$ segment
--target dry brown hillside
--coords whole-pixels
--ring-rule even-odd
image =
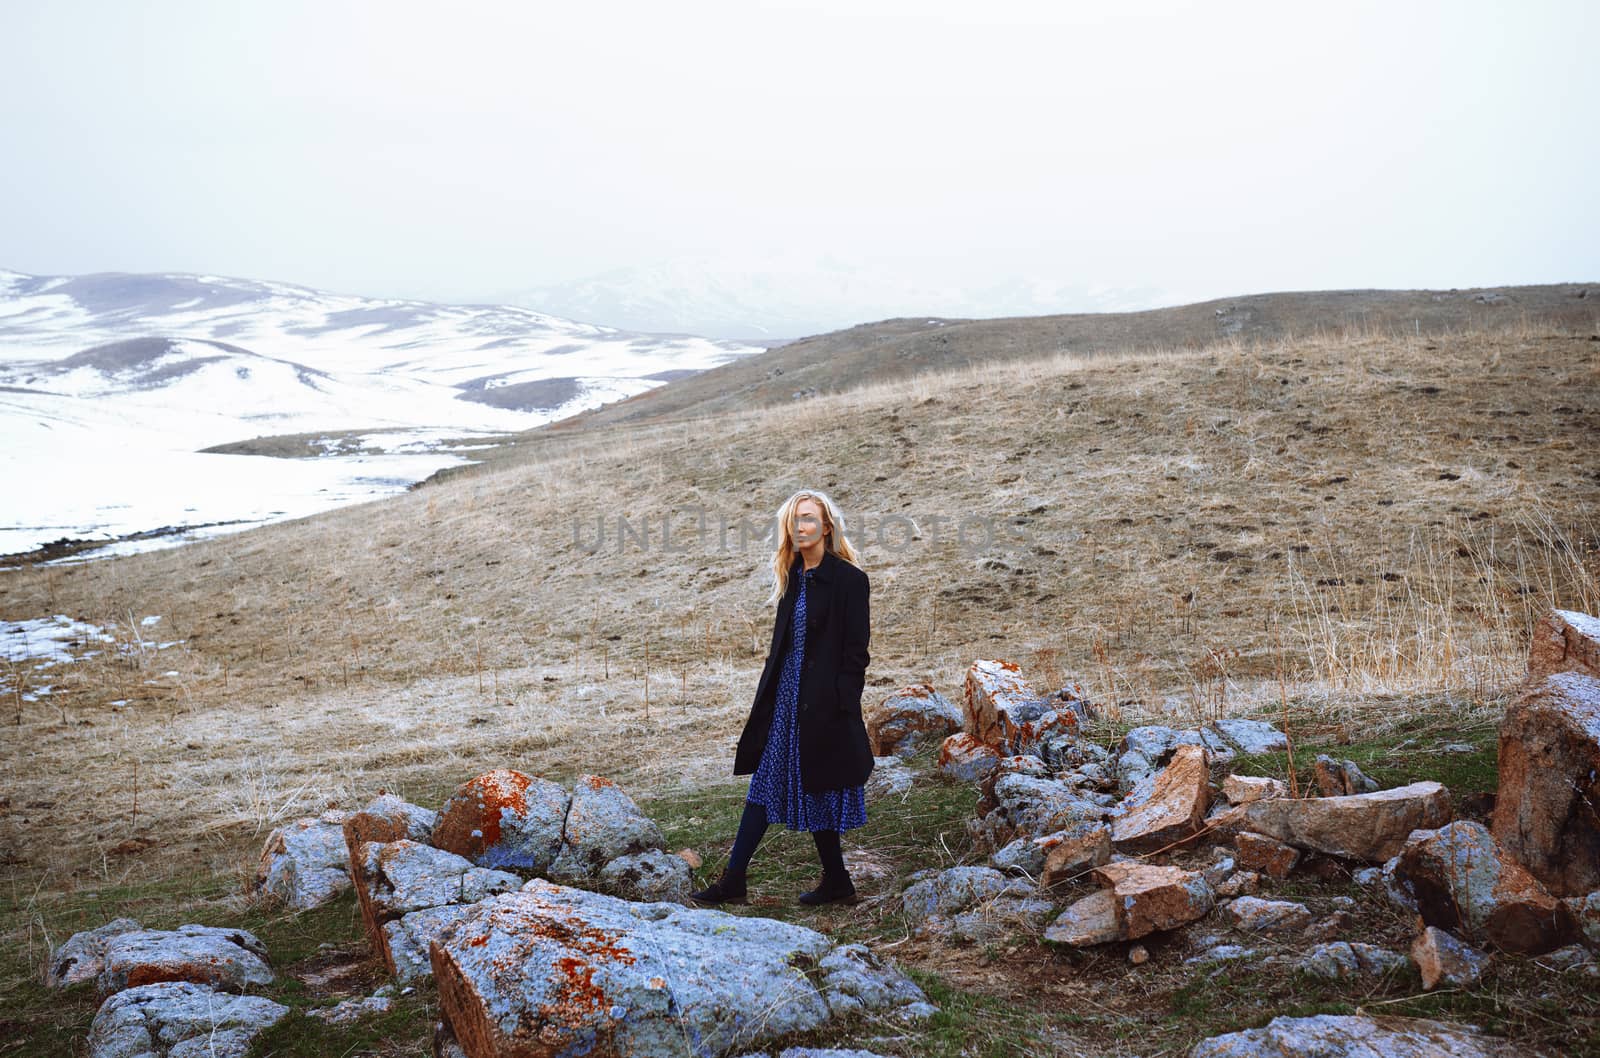
[[[1536,328],[1441,338],[1309,338],[1173,352],[1001,362],[683,425],[614,427],[601,437],[550,438],[537,457],[472,472],[406,495],[172,550],[67,567],[16,570],[0,577],[0,618],[66,614],[116,629],[133,652],[14,674],[24,688],[52,683],[49,695],[5,703],[9,812],[0,813],[0,844],[27,885],[110,871],[105,851],[127,835],[127,791],[137,781],[137,825],[162,835],[138,870],[159,872],[234,864],[269,822],[325,801],[364,797],[380,786],[432,794],[483,765],[602,771],[647,785],[720,779],[760,667],[770,624],[762,545],[717,547],[718,520],[763,519],[797,486],[820,486],[842,503],[874,588],[869,694],[924,678],[951,694],[974,657],[1016,658],[1039,686],[1075,678],[1122,717],[1294,704],[1319,723],[1373,726],[1422,697],[1475,716],[1518,674],[1531,620],[1549,604],[1596,610],[1600,536],[1600,343],[1590,333]],[[119,803],[92,813],[69,810],[86,776]],[[165,651],[139,642],[143,616],[160,614]],[[700,506],[712,531],[702,543],[688,534]],[[618,545],[618,517],[645,538]],[[597,517],[606,521],[606,544],[590,553]],[[980,547],[983,522],[1005,532]],[[972,517],[965,547],[953,528]]]

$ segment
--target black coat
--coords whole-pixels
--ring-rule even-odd
[[[806,637],[797,704],[798,737],[803,789],[812,793],[861,785],[867,780],[874,763],[861,712],[861,701],[869,655],[870,628],[869,579],[864,570],[826,550],[808,585]],[[751,774],[756,770],[766,743],[798,591],[800,560],[791,570],[787,591],[778,604],[769,652],[736,753],[734,775]]]

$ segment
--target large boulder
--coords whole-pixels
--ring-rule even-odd
[[[351,885],[348,848],[344,836],[345,812],[331,811],[319,816],[298,819],[271,831],[261,853],[253,889],[265,898],[277,901],[294,910],[307,910],[328,903],[346,891]]]
[[[1035,719],[1046,711],[1028,686],[1015,663],[1002,660],[976,660],[967,670],[963,690],[964,731],[984,744],[996,747],[1005,753],[1011,753],[1022,723]]]
[[[1410,1058],[1533,1058],[1537,1054],[1520,1043],[1486,1036],[1473,1029],[1432,1020],[1358,1015],[1316,1015],[1307,1017],[1276,1017],[1266,1027],[1229,1033],[1201,1041],[1190,1051],[1189,1058]]]
[[[1575,672],[1600,679],[1600,617],[1574,611],[1552,610],[1536,625],[1531,642],[1527,668],[1527,679],[1530,685],[1540,683],[1546,678],[1559,672]]]
[[[384,929],[385,924],[417,911],[446,905],[471,903],[495,893],[516,891],[524,882],[517,874],[474,866],[468,859],[450,852],[406,839],[384,844],[369,843],[361,846],[355,881],[364,925],[374,949],[382,956],[392,972],[399,972]]]
[[[874,756],[896,755],[913,751],[928,745],[938,745],[948,736],[962,729],[963,717],[962,709],[939,694],[929,684],[917,684],[902,688],[864,710],[863,719]]]
[[[1412,830],[1442,826],[1449,821],[1451,812],[1449,794],[1440,783],[1428,781],[1374,793],[1322,798],[1256,800],[1238,808],[1240,829],[1252,831],[1301,848],[1361,861],[1380,863],[1397,854]]]
[[[497,769],[473,779],[458,789],[440,810],[430,841],[437,847],[469,859],[478,866],[545,873],[562,848],[562,829],[568,806],[568,792],[559,784],[508,769]]]
[[[1508,706],[1499,730],[1499,786],[1492,822],[1495,838],[1556,895],[1581,895],[1600,887],[1600,750],[1600,678],[1575,671],[1556,672],[1528,688]]]
[[[401,985],[409,985],[432,978],[430,943],[465,914],[474,904],[449,904],[410,912],[382,924],[379,952],[388,970]]]
[[[102,926],[74,934],[58,948],[53,951],[45,971],[45,985],[60,988],[98,979],[103,971],[107,944],[114,937],[128,933],[142,931],[143,927],[138,921],[128,918],[117,918]]]
[[[166,982],[187,982],[227,991],[242,991],[248,987],[269,984],[274,980],[264,944],[251,932],[240,929],[227,929],[188,924],[169,931],[145,930],[119,933],[106,940],[101,971],[96,980],[99,995],[105,996],[142,985]]]
[[[88,1038],[89,1058],[245,1058],[257,1036],[289,1014],[289,1008],[263,997],[226,994],[192,982],[164,982],[132,987],[107,998],[93,1019]]]
[[[1424,923],[1448,930],[1457,930],[1509,952],[1540,954],[1569,944],[1578,931],[1569,907],[1547,891],[1532,874],[1506,855],[1487,828],[1473,821],[1459,821],[1434,830],[1413,832],[1400,854],[1396,873],[1414,895]]]
[[[549,868],[550,878],[578,885],[593,878],[610,862],[620,857],[663,848],[665,839],[657,824],[642,812],[630,796],[611,780],[601,776],[584,774],[574,784],[563,832],[562,848]]]
[[[772,920],[660,903],[635,903],[535,879],[520,892],[484,899],[432,942],[430,950],[441,1010],[468,1058],[569,1054],[676,1054],[688,1046],[695,1055],[720,1056],[788,1034],[819,1029],[836,1017],[859,1014],[919,1017],[934,1012],[919,989],[901,973],[858,945],[839,946],[813,930]]]
[[[1166,765],[1158,775],[1140,782],[1124,803],[1124,810],[1113,825],[1112,842],[1122,851],[1153,852],[1190,839],[1201,831],[1210,800],[1208,752],[1203,746],[1188,744],[1177,747]]]

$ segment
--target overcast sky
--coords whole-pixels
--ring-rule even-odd
[[[1453,286],[1600,280],[1600,65],[1593,54],[1600,4],[1574,3],[1040,3],[847,0],[642,3],[168,2],[0,2],[0,267],[30,272],[189,271],[278,279],[355,293],[469,301],[621,267],[691,256],[748,262],[827,259],[932,287],[980,286],[1000,275],[1183,291],[1198,297],[1309,288]]]

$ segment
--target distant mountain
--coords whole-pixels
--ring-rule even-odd
[[[506,298],[515,304],[637,330],[699,334],[732,339],[797,338],[893,317],[925,316],[983,318],[1082,312],[1130,311],[1180,303],[1185,298],[1149,287],[1125,288],[1063,284],[1038,278],[1003,279],[972,287],[918,285],[887,273],[825,261],[725,261],[706,258],[683,258],[654,265],[619,269],[584,278],[522,290]]]

